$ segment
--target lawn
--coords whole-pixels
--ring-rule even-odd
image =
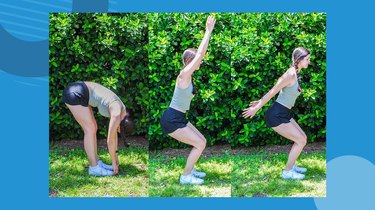
[[[325,152],[313,152],[315,153],[301,155],[297,162],[301,166],[305,167],[309,170],[305,173],[306,177],[303,181],[285,180],[281,178],[281,172],[284,168],[288,157],[286,153],[278,154],[271,154],[267,153],[233,156],[232,187],[232,197],[326,197],[326,159]]]
[[[196,166],[197,170],[206,172],[207,176],[204,178],[205,183],[201,185],[183,185],[179,184],[179,178],[184,168],[187,157],[183,156],[170,157],[166,157],[162,155],[157,151],[150,152],[149,169],[149,183],[150,187],[149,196],[152,197],[231,197],[231,187],[230,183],[231,179],[232,163],[230,153],[224,154],[219,156],[201,157]]]
[[[137,147],[119,148],[120,171],[119,175],[110,177],[96,177],[88,175],[88,168],[89,164],[84,150],[80,148],[67,148],[58,146],[50,149],[49,158],[49,195],[52,197],[148,197],[148,152],[147,148]],[[99,158],[108,164],[111,163],[108,151],[102,148],[98,150]]]
[[[56,197],[326,197],[326,166],[325,143],[317,145],[308,146],[298,160],[298,165],[308,168],[305,180],[299,181],[281,179],[281,172],[285,165],[290,145],[280,146],[263,147],[256,149],[252,148],[232,149],[227,146],[216,146],[206,148],[196,167],[197,170],[206,172],[205,183],[199,186],[193,185],[179,185],[179,177],[183,171],[190,148],[180,149],[167,149],[149,152],[147,146],[133,144],[129,147],[119,146],[120,174],[113,177],[97,177],[89,176],[87,172],[89,164],[82,146],[60,145],[50,147],[49,162],[49,197]],[[106,163],[110,163],[110,157],[104,146],[100,146],[98,150],[99,158]]]

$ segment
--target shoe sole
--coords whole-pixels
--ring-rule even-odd
[[[181,183],[180,181],[180,184],[185,185],[199,185],[203,184],[203,182],[201,183]]]
[[[95,173],[88,172],[89,175],[98,177],[107,176],[113,176],[113,174],[107,175],[93,174]]]
[[[181,181],[180,179],[180,184],[185,185],[200,185],[204,183],[204,181],[201,182],[203,183],[193,183],[185,182],[181,182]]]
[[[290,180],[303,180],[305,177],[299,179],[299,178],[286,177],[282,176],[283,179]]]
[[[91,176],[102,177],[109,176],[113,176],[113,174],[111,175],[102,175],[92,174],[88,174]]]

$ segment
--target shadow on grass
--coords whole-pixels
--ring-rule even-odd
[[[179,182],[179,178],[186,164],[186,158],[181,157],[165,159],[167,158],[151,159],[149,167],[150,173],[149,177],[150,185],[150,196],[155,197],[229,197],[231,189],[230,184],[231,163],[230,156],[225,157],[205,158],[199,161],[197,169],[206,172],[207,176],[204,178],[205,182],[201,186],[191,185],[181,185]]]
[[[120,165],[120,171],[118,175],[116,176],[128,176],[132,177],[142,175],[148,175],[147,170],[143,169],[139,169],[141,168],[135,166],[132,164],[126,164],[124,165]]]
[[[88,161],[85,152],[81,149],[75,149],[71,150],[61,149],[51,150],[49,158],[50,164],[49,189],[51,197],[79,195],[90,196],[109,196],[124,195],[125,191],[120,188],[127,189],[126,193],[135,196],[144,195],[147,191],[147,184],[143,185],[142,183],[147,183],[148,173],[147,163],[148,163],[147,153],[148,153],[147,149],[134,148],[120,149],[119,160],[120,158],[120,171],[118,175],[106,177],[97,177],[88,175]],[[106,150],[98,150],[99,156],[105,163],[110,163],[110,159]],[[146,189],[144,190],[136,188],[139,186]],[[81,193],[79,191],[82,190],[86,190],[85,192]]]
[[[313,197],[322,196],[322,192],[318,188],[325,189],[325,176],[326,172],[325,161],[325,154],[321,154],[303,155],[299,161],[301,165],[308,168],[305,179],[301,181],[285,180],[281,178],[281,173],[287,160],[287,155],[283,154],[273,155],[266,155],[263,154],[257,155],[239,156],[233,157],[234,163],[232,177],[232,197],[280,197],[301,196],[299,195]]]
[[[232,196],[235,197],[243,197],[247,196],[254,197],[259,197],[280,196],[287,196],[285,197],[291,196],[295,193],[300,191],[304,191],[311,190],[311,188],[307,187],[306,187],[301,183],[303,182],[288,180],[275,180],[271,181],[257,182],[250,184],[245,184],[241,186],[234,186],[235,190],[234,188]],[[282,195],[280,194],[273,195],[272,192],[276,192],[278,191],[282,191],[283,193]]]
[[[63,166],[57,166],[59,167],[54,167],[54,169],[50,169],[50,180],[49,178],[50,189],[56,192],[61,191],[65,191],[71,188],[78,188],[87,185],[99,185],[98,178],[93,176],[88,175],[88,171],[83,169],[78,169],[72,166],[71,167]]]

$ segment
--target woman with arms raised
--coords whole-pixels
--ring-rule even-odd
[[[208,46],[209,39],[215,24],[215,19],[211,16],[209,16],[206,23],[206,31],[202,41],[198,49],[190,48],[184,51],[183,56],[183,62],[184,66],[177,78],[173,96],[169,107],[163,114],[161,121],[161,126],[164,134],[167,134],[177,140],[186,144],[192,145],[193,147],[188,157],[186,165],[183,173],[180,177],[180,184],[201,184],[204,182],[203,178],[207,175],[203,172],[199,172],[194,169],[195,164],[201,155],[206,145],[206,139],[197,129],[194,125],[187,121],[186,116],[186,112],[190,107],[190,103],[196,92],[193,81],[193,75],[194,71],[198,70],[205,54]]]

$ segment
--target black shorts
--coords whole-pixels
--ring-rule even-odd
[[[186,113],[181,112],[170,107],[162,114],[161,121],[160,121],[163,133],[165,134],[169,134],[174,132],[177,129],[186,127],[188,122],[186,118]]]
[[[291,118],[292,118],[291,111],[291,110],[277,102],[274,102],[268,109],[265,114],[265,118],[267,127],[275,127],[283,123],[289,123]]]
[[[87,86],[84,82],[73,82],[75,83],[70,83],[63,91],[62,102],[63,102],[70,105],[81,105],[85,107],[88,107],[89,103],[89,90]]]

